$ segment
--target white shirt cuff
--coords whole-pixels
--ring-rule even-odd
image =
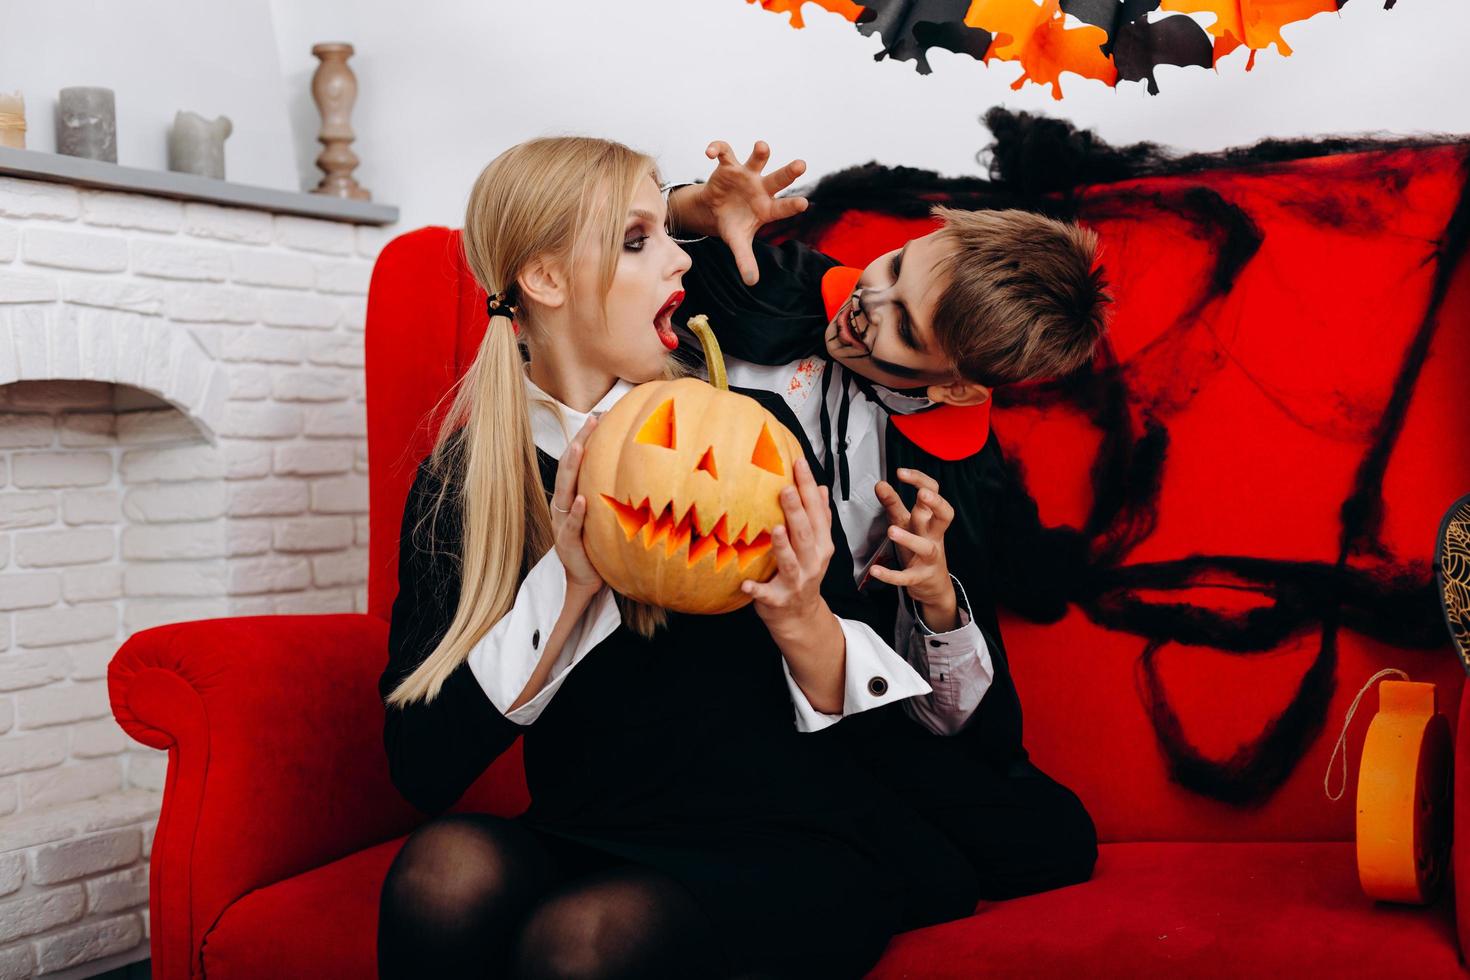
[[[815,710],[793,677],[783,657],[783,669],[795,709],[797,731],[815,732],[833,725],[844,717],[907,698],[929,693],[932,687],[872,629],[862,622],[838,618],[845,640],[844,710],[838,715]]]
[[[544,686],[535,696],[512,711],[508,707],[520,696],[540,660],[566,599],[565,569],[554,550],[549,550],[520,583],[513,607],[474,646],[468,658],[471,670],[492,704],[510,721],[525,726],[535,722],[580,659],[620,626],[621,618],[612,591],[604,585],[571,630]]]
[[[951,575],[956,591],[960,625],[952,630],[937,633],[924,623],[905,592],[901,590],[897,636],[899,646],[906,651],[908,662],[928,678],[933,692],[904,705],[907,713],[928,730],[938,735],[951,735],[961,730],[973,715],[993,681],[994,667],[985,636],[975,622],[963,587],[957,578]]]

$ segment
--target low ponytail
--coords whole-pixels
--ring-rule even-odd
[[[429,461],[430,470],[439,475],[439,492],[421,522],[435,528],[441,508],[447,506],[462,516],[461,565],[461,600],[439,646],[388,696],[388,705],[400,706],[420,700],[432,701],[450,675],[466,660],[476,641],[513,607],[521,573],[552,547],[551,516],[541,483],[530,427],[520,351],[509,316],[492,316],[483,343],[456,389],[454,401]],[[448,439],[455,430],[464,432],[462,439]],[[429,551],[438,551],[437,542],[429,540]],[[475,397],[477,392],[495,393],[490,397]]]
[[[440,551],[431,539],[428,550],[461,565],[461,589],[455,613],[442,640],[387,698],[389,707],[432,700],[482,637],[512,608],[522,577],[553,545],[551,514],[532,436],[518,332],[523,337],[536,331],[533,310],[513,307],[503,298],[534,258],[554,255],[574,262],[577,243],[589,238],[604,244],[600,296],[609,292],[622,241],[623,221],[638,182],[656,174],[652,159],[611,141],[581,137],[556,137],[529,141],[504,152],[482,171],[470,195],[462,237],[467,265],[492,298],[492,317],[471,365],[446,397],[453,396],[427,464],[440,488],[420,524],[435,528],[442,507],[450,507],[463,528],[458,554]],[[619,603],[629,628],[647,637],[665,621],[665,612]]]

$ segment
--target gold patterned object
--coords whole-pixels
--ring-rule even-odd
[[[1436,542],[1435,569],[1440,598],[1447,626],[1463,666],[1470,674],[1470,493],[1458,499],[1450,508],[1441,524]]]

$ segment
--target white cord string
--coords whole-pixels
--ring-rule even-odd
[[[1347,776],[1346,738],[1349,726],[1363,696],[1379,679],[1391,674],[1396,674],[1405,681],[1410,681],[1408,673],[1396,668],[1385,668],[1372,676],[1359,691],[1347,712],[1342,731],[1332,753],[1324,779],[1324,791],[1329,799],[1333,801],[1340,800],[1346,788]],[[1330,780],[1333,764],[1340,752],[1342,753],[1341,768],[1341,786],[1334,796],[1330,787]]]

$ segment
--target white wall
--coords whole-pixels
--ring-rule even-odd
[[[769,139],[780,156],[805,156],[814,176],[873,159],[960,174],[979,172],[973,154],[989,140],[976,118],[992,104],[1066,115],[1115,141],[1153,139],[1187,148],[1211,149],[1273,136],[1350,132],[1470,131],[1470,62],[1462,52],[1470,30],[1470,4],[1462,0],[1406,0],[1387,12],[1378,0],[1353,0],[1341,11],[1285,28],[1293,56],[1262,52],[1250,74],[1239,51],[1216,72],[1160,68],[1161,96],[1150,98],[1136,82],[1115,89],[1068,75],[1063,102],[1036,86],[1010,91],[1020,67],[933,50],[934,75],[920,76],[906,63],[872,61],[880,42],[811,4],[803,32],[740,0],[99,0],[0,0],[0,92],[22,88],[29,99],[32,148],[51,149],[54,91],[68,84],[105,84],[119,90],[120,161],[163,168],[164,134],[176,108],[232,115],[237,128],[228,145],[228,174],[235,180],[281,187],[315,185],[317,114],[308,92],[316,41],[345,39],[357,45],[359,178],[377,200],[402,207],[404,228],[429,223],[459,224],[469,184],[488,159],[519,140],[546,133],[588,133],[616,138],[658,155],[668,176],[687,177],[707,172],[702,149],[713,138],[728,138],[743,152],[756,137]]]
[[[930,53],[934,74],[920,77],[911,64],[872,61],[881,43],[814,5],[806,5],[806,30],[792,30],[781,17],[739,0],[439,0],[407,6],[394,0],[272,0],[288,91],[301,91],[314,65],[310,44],[339,37],[354,42],[362,93],[356,114],[362,180],[379,199],[401,205],[404,226],[460,222],[467,189],[480,168],[500,150],[537,134],[577,132],[616,138],[658,156],[667,176],[686,177],[708,173],[702,150],[712,138],[728,138],[743,154],[757,137],[769,139],[779,156],[804,156],[814,176],[870,160],[923,167],[953,175],[979,172],[973,156],[989,139],[976,117],[995,104],[1068,116],[1115,141],[1153,139],[1185,147],[1212,149],[1273,136],[1368,130],[1470,132],[1470,63],[1463,51],[1470,29],[1470,4],[1463,0],[1407,0],[1384,12],[1381,0],[1353,0],[1338,14],[1324,14],[1285,30],[1292,57],[1263,52],[1248,75],[1239,51],[1218,71],[1160,68],[1158,98],[1131,82],[1118,89],[1067,75],[1062,103],[1038,86],[1010,91],[1020,66],[996,63],[992,68],[943,50]],[[314,122],[297,131],[298,142],[314,136]]]
[[[286,99],[267,0],[0,0],[0,92],[22,91],[27,106],[27,149],[55,152],[55,104],[60,88],[79,85],[110,87],[116,96],[118,163],[162,171],[167,165],[166,137],[177,110],[190,110],[210,118],[227,114],[235,130],[226,144],[226,176],[236,182],[288,188],[296,183],[290,133],[283,108]]]

